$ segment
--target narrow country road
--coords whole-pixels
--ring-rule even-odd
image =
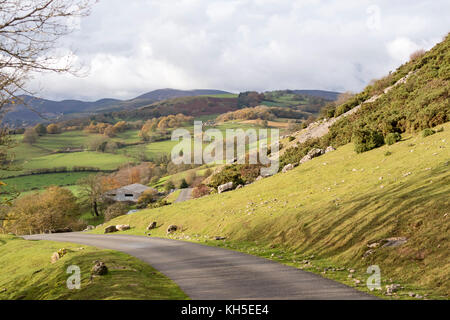
[[[46,240],[76,243],[121,251],[136,257],[149,264],[170,278],[179,285],[182,290],[193,299],[216,300],[261,299],[373,299],[376,298],[339,283],[321,277],[317,275],[261,258],[229,250],[192,243],[158,238],[149,238],[141,236],[117,235],[100,235],[77,233],[52,234],[25,236],[26,240]]]
[[[177,203],[187,201],[191,199],[192,195],[193,188],[184,188],[186,189],[181,189],[181,191],[178,197],[175,201],[175,203]]]

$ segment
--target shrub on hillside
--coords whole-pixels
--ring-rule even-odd
[[[156,191],[152,189],[149,189],[142,193],[138,200],[138,208],[141,209],[145,208],[151,203],[155,201],[156,193]]]
[[[237,186],[238,185],[245,184],[245,182],[242,177],[238,165],[232,165],[226,167],[221,171],[216,174],[211,178],[211,183],[210,181],[209,186],[212,188],[216,188],[221,185],[226,183],[233,182],[233,185]]]
[[[154,203],[149,204],[148,208],[157,208],[169,205],[171,205],[171,203],[164,199],[162,199]]]
[[[384,136],[377,131],[368,129],[358,129],[360,130],[355,130],[352,137],[352,141],[354,142],[355,148],[356,153],[362,153],[384,145]]]
[[[401,140],[401,134],[397,133],[389,133],[386,137],[385,139],[385,143],[388,145],[392,145]]]
[[[105,221],[109,221],[115,218],[126,214],[128,210],[128,206],[125,204],[121,202],[117,202],[113,204],[109,206],[108,206],[104,214],[105,220]]]
[[[204,196],[208,195],[211,193],[211,189],[205,185],[203,184],[198,185],[200,186],[195,187],[192,194],[193,198],[200,198]]]
[[[435,134],[437,132],[432,129],[426,128],[428,129],[423,130],[422,134],[424,138]]]

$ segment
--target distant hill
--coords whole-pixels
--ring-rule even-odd
[[[54,101],[25,95],[19,97],[24,100],[24,104],[17,105],[9,112],[4,115],[2,123],[7,124],[12,127],[19,127],[37,124],[46,120],[53,121],[57,121],[69,118],[82,117],[99,113],[114,111],[136,109],[141,107],[150,105],[156,102],[169,99],[182,97],[212,95],[219,95],[230,94],[229,92],[218,90],[191,90],[187,91],[172,89],[161,89],[149,92],[129,100],[122,100],[106,98],[93,102],[88,102],[77,100]]]
[[[139,96],[132,100],[145,99],[157,101],[160,101],[168,99],[180,97],[195,96],[211,95],[230,94],[229,92],[218,90],[211,90],[203,89],[191,90],[187,91],[167,88],[168,89],[160,89],[149,92]]]
[[[322,98],[326,100],[333,101],[337,100],[337,98],[340,93],[338,92],[329,91],[319,90],[292,90],[293,93],[301,95],[310,95],[310,96]]]
[[[122,112],[120,115],[126,118],[132,118],[142,115],[150,116],[154,114],[158,116],[171,114],[167,112],[182,112],[192,115],[205,115],[236,110],[237,106],[236,95],[226,91],[209,89],[181,90],[167,88],[151,91],[128,100],[122,100],[107,98],[92,102],[88,102],[77,100],[70,100],[56,101],[25,95],[20,97],[25,103],[17,105],[3,116],[2,123],[12,127],[24,127],[44,122],[60,121],[77,118],[84,118],[102,114]],[[317,114],[327,101],[335,100],[339,93],[319,90],[285,90],[281,91],[285,97],[267,101],[267,105],[281,106],[297,104],[300,110],[313,114]],[[178,101],[173,99],[191,97],[204,97],[208,96],[208,101],[195,99],[186,104],[182,99]],[[153,104],[166,100],[170,102],[160,106]],[[128,116],[124,111],[132,111]],[[144,111],[137,111],[144,107]],[[214,102],[219,104],[213,106]]]

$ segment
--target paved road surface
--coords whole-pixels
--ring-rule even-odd
[[[77,243],[121,251],[136,257],[149,264],[176,282],[184,292],[194,299],[230,300],[229,299],[373,299],[375,298],[360,292],[354,289],[311,273],[287,266],[265,259],[229,250],[192,243],[158,238],[149,238],[141,236],[117,235],[98,235],[78,233],[26,236],[27,240],[48,240]]]
[[[191,199],[192,195],[193,188],[187,188],[185,189],[181,189],[181,191],[178,197],[175,201],[175,203],[177,203],[187,201]]]

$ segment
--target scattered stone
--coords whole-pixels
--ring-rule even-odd
[[[380,243],[376,242],[369,244],[367,244],[368,249],[369,248],[376,248],[380,246]]]
[[[414,297],[417,295],[413,292],[410,292],[408,293],[409,297]]]
[[[353,278],[353,276],[354,275],[350,274],[349,273],[348,278]]]
[[[115,225],[111,225],[111,226],[106,227],[104,232],[105,234],[109,233],[113,233],[118,231]]]
[[[307,155],[300,160],[300,164],[306,163],[314,158],[318,157],[324,154],[326,152],[322,149],[315,148],[311,150],[310,150]]]
[[[240,186],[239,184],[236,188],[236,190],[244,188],[244,186],[240,184]]]
[[[406,172],[408,173],[403,174],[403,177],[406,177],[412,174],[411,172]]]
[[[363,254],[363,258],[365,258],[369,256],[375,252],[373,249],[370,249]]]
[[[261,177],[263,176],[258,176],[255,180],[255,181],[259,181],[265,178]]]
[[[108,273],[108,269],[104,262],[98,261],[94,261],[95,264],[92,269],[91,272],[92,275],[100,275],[98,276],[104,275]]]
[[[361,283],[362,282],[358,279],[354,279],[355,284],[357,285]]]
[[[233,182],[230,182],[219,186],[218,188],[218,192],[219,194],[230,190],[233,188]]]
[[[54,252],[51,257],[51,263],[56,263],[60,258],[59,254],[56,252]]]
[[[289,164],[287,165],[282,169],[282,173],[285,173],[294,169],[294,165],[293,164]]]
[[[91,225],[88,225],[85,229],[84,231],[90,231],[95,229],[95,227]]]
[[[146,230],[152,230],[156,228],[157,226],[157,222],[153,222],[150,224],[149,225]]]
[[[326,148],[325,153],[327,153],[332,152],[337,150],[333,147],[331,146],[330,146]]]
[[[416,294],[415,297],[417,299],[423,299],[423,296],[422,296],[418,294]]]
[[[117,225],[116,228],[118,231],[124,231],[129,230],[131,229],[130,225]]]
[[[354,269],[350,269],[349,272],[351,273],[355,273],[355,270]]]
[[[386,288],[386,294],[390,295],[393,294],[393,293],[399,291],[397,290],[401,288],[402,287],[398,284],[390,284],[392,285],[387,285]]]
[[[382,247],[382,248],[389,247],[397,247],[402,245],[406,243],[407,242],[407,238],[403,237],[392,237],[394,238],[390,238],[383,240],[384,244]]]
[[[177,231],[178,230],[178,226],[174,225],[170,225],[167,230],[168,235],[169,234]]]

